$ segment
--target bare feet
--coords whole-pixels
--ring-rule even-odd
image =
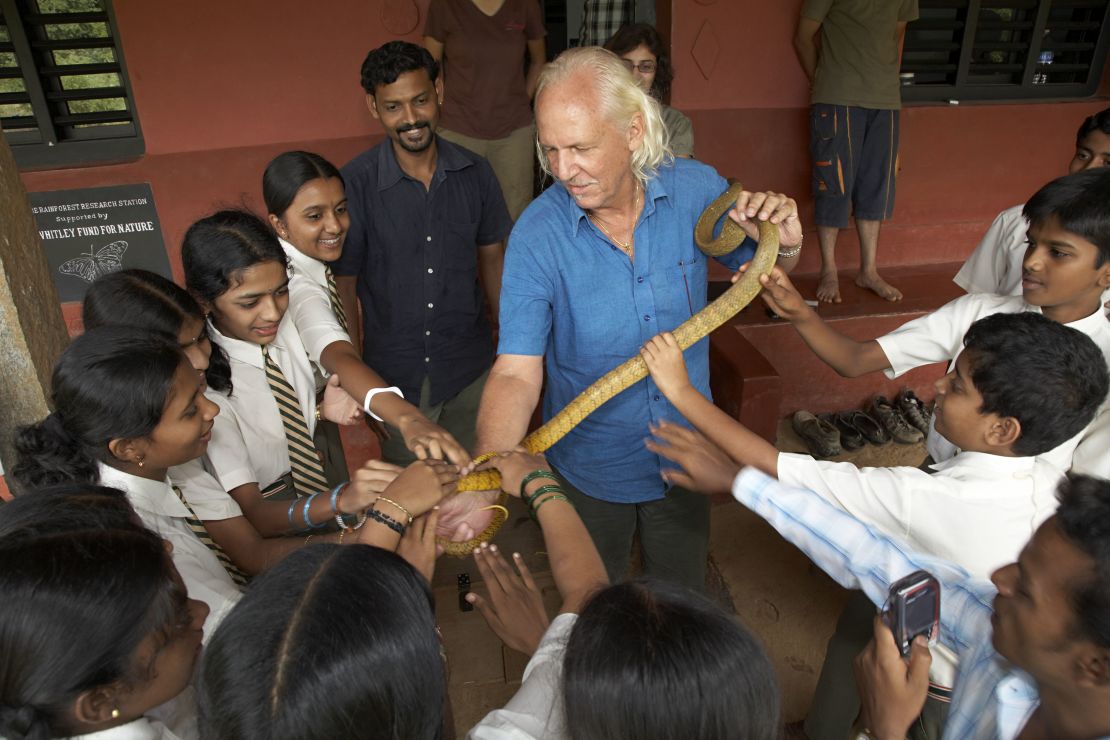
[[[830,271],[823,270],[821,273],[817,290],[817,299],[823,302],[840,303],[842,299],[840,294],[837,271],[834,269]]]
[[[858,286],[867,289],[871,290],[886,300],[894,302],[899,301],[903,298],[903,294],[896,288],[887,283],[876,273],[865,274],[862,271],[857,277],[855,281]]]

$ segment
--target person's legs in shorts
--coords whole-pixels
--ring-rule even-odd
[[[861,248],[861,263],[856,282],[859,286],[873,291],[887,300],[896,301],[902,298],[901,292],[881,278],[877,269],[877,252],[881,221],[891,218],[894,204],[899,136],[899,111],[853,108],[852,123],[862,122],[862,143],[858,150],[858,166],[852,190],[853,209]]]
[[[638,528],[643,558],[644,574],[676,582],[700,592],[705,590],[709,540],[710,501],[708,496],[678,487],[672,487],[663,499],[638,504],[636,508]]]
[[[812,191],[815,202],[815,217],[822,260],[821,274],[817,294],[818,299],[827,302],[841,302],[835,258],[835,248],[839,230],[848,227],[851,204],[851,186],[854,179],[854,164],[852,153],[849,107],[818,103],[811,105],[810,149],[812,164]]]

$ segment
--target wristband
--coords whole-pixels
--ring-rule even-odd
[[[372,418],[380,422],[384,422],[384,419],[371,411],[371,403],[375,395],[379,393],[392,393],[404,399],[403,394],[399,388],[395,386],[393,387],[377,388],[373,388],[368,391],[364,399],[363,410]]]
[[[384,496],[379,495],[376,500],[390,505],[402,512],[407,519],[407,524],[411,525],[414,517],[405,507],[394,501]]]
[[[307,528],[310,529],[319,529],[325,527],[327,523],[322,523],[318,525],[312,523],[309,514],[309,509],[314,498],[320,494],[318,492],[312,494],[305,499],[305,503],[302,512],[302,517]]]
[[[398,534],[403,536],[406,528],[402,523],[393,518],[374,509],[368,509],[367,513],[369,517],[393,530]]]
[[[356,524],[352,526],[347,524],[343,514],[336,514],[335,519],[340,531],[357,530],[361,528],[366,523],[367,517],[366,512],[362,512],[357,518]]]

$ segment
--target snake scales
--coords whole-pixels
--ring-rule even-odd
[[[779,247],[778,227],[764,221],[759,223],[759,245],[745,275],[714,301],[682,324],[672,332],[683,351],[708,335],[749,304],[761,290],[759,276],[770,271],[776,261]],[[561,411],[526,437],[521,444],[531,453],[540,453],[552,446],[587,416],[611,398],[647,376],[649,371],[638,353],[590,385]],[[710,256],[724,255],[736,248],[746,235],[738,225],[726,217],[719,237],[713,238],[714,226],[735,202],[742,188],[734,182],[700,216],[695,229],[695,240],[701,251]],[[458,557],[468,556],[476,547],[494,536],[506,518],[505,509],[494,507],[494,517],[488,527],[471,540],[459,542],[436,538],[446,553]],[[458,492],[493,490],[500,488],[500,477],[495,469],[470,473],[458,482]],[[474,458],[479,462],[490,459],[494,452]],[[498,503],[503,507],[507,495],[502,493]]]

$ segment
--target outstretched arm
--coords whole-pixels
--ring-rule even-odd
[[[865,374],[890,368],[890,362],[879,343],[874,340],[858,341],[839,332],[823,320],[814,309],[807,304],[785,273],[777,267],[759,280],[764,288],[761,295],[766,304],[778,315],[792,323],[805,342],[822,360],[843,377],[857,377]],[[746,269],[746,265],[733,277],[734,282]]]
[[[707,399],[690,384],[681,351],[671,332],[665,332],[649,340],[640,353],[658,387],[682,415],[712,442],[739,464],[752,465],[772,476],[777,476],[778,451],[774,446],[732,418]]]

